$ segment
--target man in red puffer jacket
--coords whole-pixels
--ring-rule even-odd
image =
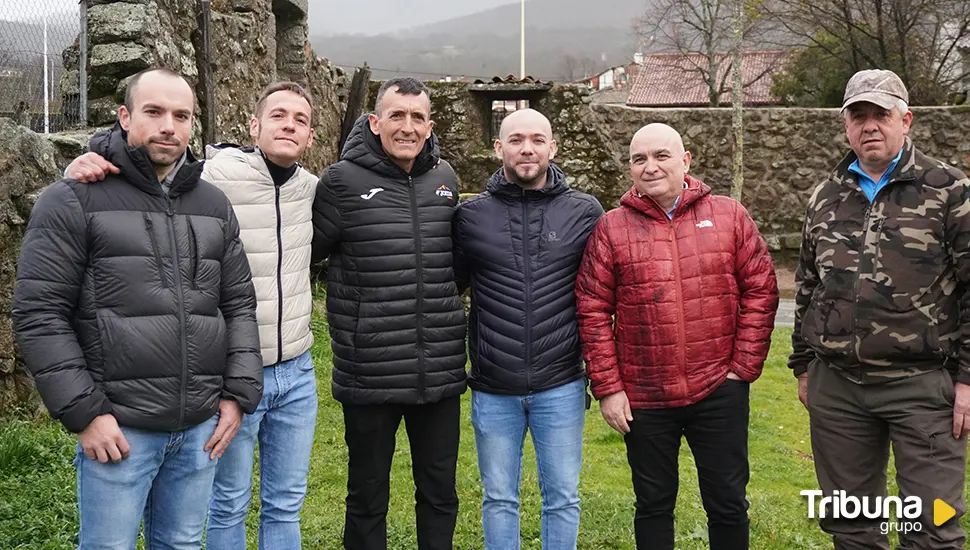
[[[624,435],[636,498],[635,530],[638,549],[674,549],[674,513],[678,484],[678,453],[682,436],[686,436],[696,462],[703,503],[708,516],[709,538],[711,550],[747,549],[749,534],[745,490],[749,477],[747,454],[749,384],[759,377],[769,346],[778,300],[777,284],[770,255],[751,217],[735,199],[712,195],[708,185],[687,175],[691,158],[679,134],[667,125],[649,124],[638,131],[630,144],[630,167],[634,185],[621,199],[621,206],[602,217],[589,240],[576,285],[580,335],[593,395],[600,400],[600,410],[609,425]]]

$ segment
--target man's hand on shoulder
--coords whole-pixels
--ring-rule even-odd
[[[65,171],[65,177],[85,183],[92,183],[104,180],[109,173],[114,174],[120,174],[120,169],[96,153],[88,152],[78,157],[69,165]]]
[[[97,417],[78,435],[79,442],[85,455],[92,460],[97,460],[102,463],[106,463],[110,460],[116,463],[128,457],[130,453],[130,447],[115,418],[112,414],[105,414]]]

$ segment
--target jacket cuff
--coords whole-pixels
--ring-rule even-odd
[[[806,373],[808,369],[808,364],[800,363],[795,365],[791,365],[790,367],[792,370],[795,377],[797,378]]]
[[[67,430],[73,433],[81,433],[93,420],[99,416],[112,413],[113,409],[112,405],[105,395],[98,390],[83,399],[68,410],[60,419],[61,422]]]
[[[590,386],[591,392],[596,399],[599,400],[610,395],[623,391],[625,389],[622,381],[617,377],[616,379],[608,382],[600,383],[591,382]]]
[[[964,368],[960,367],[962,368],[958,368],[955,379],[955,383],[960,383],[970,385],[970,369]]]
[[[245,414],[250,414],[254,413],[259,404],[261,397],[261,390],[241,380],[229,379],[224,382],[224,386],[221,393],[221,398],[234,400],[238,403]]]

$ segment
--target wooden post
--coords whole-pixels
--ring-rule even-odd
[[[344,116],[341,127],[341,131],[338,149],[338,158],[348,137],[356,121],[363,112],[365,100],[367,96],[371,73],[370,69],[366,64],[362,67],[358,67],[354,74],[350,91],[348,97],[347,109]]]

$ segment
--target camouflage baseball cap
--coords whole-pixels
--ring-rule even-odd
[[[852,104],[859,102],[868,102],[878,105],[884,109],[889,110],[896,106],[898,100],[902,100],[908,104],[908,93],[903,81],[893,72],[888,70],[870,69],[860,71],[854,74],[847,83],[844,96],[843,111]]]

